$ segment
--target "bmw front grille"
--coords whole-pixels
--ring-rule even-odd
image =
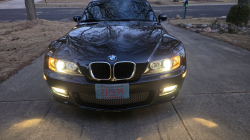
[[[93,78],[97,80],[110,80],[111,78],[111,65],[109,63],[105,62],[94,62],[90,64],[89,67],[90,74],[92,77]]]
[[[125,80],[129,79],[133,77],[136,70],[136,64],[132,62],[119,62],[115,63],[111,68],[111,65],[109,63],[105,62],[94,62],[89,65],[89,67],[90,75],[96,80],[110,80],[112,77],[117,80]]]
[[[136,64],[132,62],[118,62],[114,64],[113,71],[113,75],[115,79],[120,80],[124,79],[128,79],[132,78],[135,72],[136,68]]]

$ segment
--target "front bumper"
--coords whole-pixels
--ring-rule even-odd
[[[139,102],[120,105],[107,105],[92,103],[88,103],[83,101],[80,96],[81,93],[87,93],[90,95],[95,95],[95,83],[87,81],[84,77],[80,77],[64,75],[53,72],[49,70],[45,69],[44,72],[47,78],[47,83],[49,87],[55,87],[64,89],[68,91],[69,97],[63,97],[58,95],[51,90],[53,94],[54,99],[59,102],[66,104],[78,106],[82,108],[97,110],[114,111],[133,109],[150,105],[151,104],[157,104],[165,102],[170,101],[176,98],[183,84],[184,78],[182,78],[182,75],[185,71],[187,67],[183,66],[176,70],[169,73],[163,74],[154,75],[146,76],[142,76],[139,80],[135,81],[119,81],[119,83],[129,83],[129,93],[132,94],[144,92],[149,92],[148,98],[146,100]],[[163,92],[164,87],[172,86],[173,85],[178,85],[177,89],[173,92],[164,96],[159,96],[159,94]],[[111,83],[103,82],[103,84],[112,84]],[[115,84],[118,82],[112,82]]]

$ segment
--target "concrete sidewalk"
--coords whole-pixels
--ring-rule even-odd
[[[169,33],[174,35],[184,43],[187,56],[187,75],[182,89],[179,95],[174,101],[163,104],[120,113],[87,111],[76,107],[61,104],[54,101],[42,76],[43,64],[44,55],[37,59],[30,65],[26,67],[0,85],[0,139],[56,139],[65,140],[69,139],[73,140],[84,139],[101,139],[105,140],[118,139],[125,140],[129,139],[146,140],[166,140],[170,139],[179,140],[207,140],[216,139],[236,140],[234,139],[247,140],[250,138],[250,85],[250,75],[249,71],[250,67],[250,52],[241,48],[203,36],[199,34],[175,27],[164,22],[163,25]]]
[[[25,4],[24,1],[26,0],[13,0],[9,1],[0,3],[0,9],[18,9],[25,8]],[[35,3],[39,1],[42,1],[40,0],[34,0],[35,2]]]

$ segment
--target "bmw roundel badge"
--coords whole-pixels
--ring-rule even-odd
[[[109,57],[108,55],[108,60],[112,62],[117,60],[117,57],[114,55],[110,55]]]

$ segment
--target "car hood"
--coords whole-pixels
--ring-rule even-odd
[[[79,61],[89,63],[87,62],[102,61],[108,61],[108,56],[113,55],[117,55],[117,61],[132,61],[138,63],[143,63],[147,62],[150,56],[159,43],[162,37],[163,31],[161,27],[140,27],[118,26],[108,26],[104,27],[82,27],[72,30],[68,35],[69,43],[74,51],[75,60],[76,59]]]
[[[108,62],[112,65],[117,62],[122,61],[131,61],[136,63],[136,71],[135,76],[130,80],[138,79],[145,70],[148,65],[148,62],[170,58],[176,55],[180,55],[182,58],[184,64],[185,62],[185,54],[183,46],[180,41],[172,36],[168,35],[166,31],[162,27],[157,25],[153,26],[125,26],[121,25],[99,26],[90,26],[88,25],[72,29],[68,34],[61,38],[51,43],[46,53],[49,56],[58,59],[72,62],[76,63],[79,67],[82,73],[88,78],[85,79],[93,80],[89,73],[89,64],[93,62]],[[110,62],[108,58],[111,55],[116,55],[118,59],[114,62]]]
[[[153,61],[167,58],[171,57],[177,53],[183,47],[179,47],[181,43],[179,40],[170,35],[163,29],[161,25],[158,25],[153,22],[149,23],[145,22],[112,22],[112,24],[105,23],[101,24],[102,23],[94,24],[94,23],[83,25],[80,27],[74,27],[68,34],[61,38],[55,41],[50,44],[48,52],[52,52],[53,53],[48,55],[57,59],[61,59],[75,62],[86,66],[92,62],[103,61],[108,62],[112,64],[119,61],[131,61],[137,63],[145,63]],[[118,59],[114,62],[109,62],[108,57],[111,55],[116,55]]]

